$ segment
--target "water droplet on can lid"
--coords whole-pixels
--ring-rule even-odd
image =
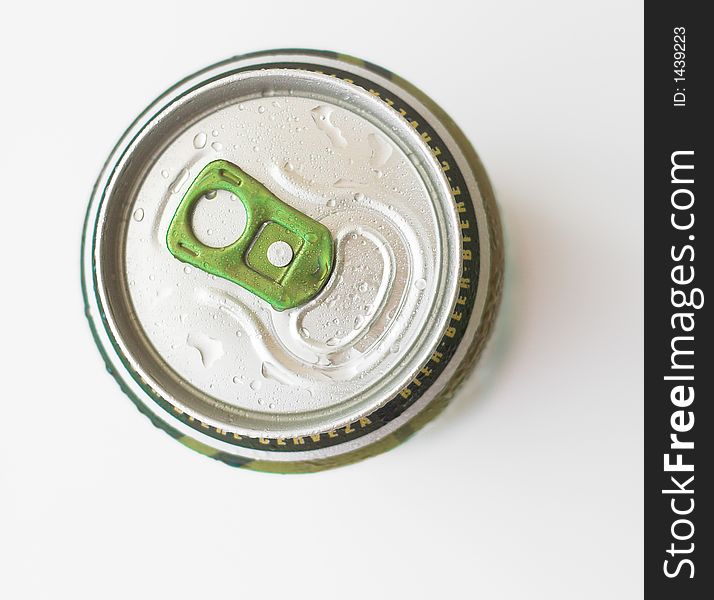
[[[201,132],[195,135],[193,140],[193,144],[196,149],[200,149],[204,148],[207,142],[207,136],[205,132]]]

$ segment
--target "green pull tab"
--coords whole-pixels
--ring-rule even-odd
[[[324,286],[331,272],[333,263],[333,242],[329,230],[323,225],[280,200],[270,190],[232,163],[218,159],[204,167],[185,193],[173,217],[167,233],[167,247],[174,257],[207,272],[234,282],[268,302],[277,310],[283,310],[301,305],[314,298]],[[247,218],[245,229],[238,239],[228,246],[217,248],[206,246],[197,239],[191,226],[192,215],[197,202],[208,193],[222,189],[238,197],[245,207]]]

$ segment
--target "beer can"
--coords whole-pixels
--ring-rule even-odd
[[[82,285],[89,324],[108,369],[129,398],[156,425],[192,449],[233,466],[272,472],[309,472],[350,463],[396,446],[442,410],[482,351],[494,323],[502,287],[503,249],[499,216],[484,168],[463,133],[429,97],[401,78],[369,62],[333,52],[306,50],[273,50],[238,56],[205,69],[173,85],[136,119],[113,150],[98,179],[88,207],[82,244]]]

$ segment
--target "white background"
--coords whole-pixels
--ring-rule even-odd
[[[640,2],[507,1],[431,2],[222,1],[218,2],[11,2],[3,8],[0,169],[3,192],[0,302],[2,375],[0,447],[0,598],[181,598],[232,597],[351,598],[626,599],[642,597],[642,352],[642,212],[642,7]],[[487,361],[438,420],[397,450],[356,465],[315,475],[281,476],[238,471],[192,452],[151,426],[106,374],[84,319],[79,280],[80,231],[87,199],[103,161],[126,126],[146,104],[181,77],[227,56],[269,47],[310,47],[341,50],[383,65],[423,88],[455,118],[481,154],[497,189],[510,243],[507,299]]]

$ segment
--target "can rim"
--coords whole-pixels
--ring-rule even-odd
[[[482,165],[470,144],[452,120],[427,96],[410,84],[380,68],[355,58],[328,52],[308,50],[277,50],[253,53],[222,61],[182,80],[163,94],[140,114],[117,144],[105,164],[95,186],[85,219],[82,246],[83,263],[82,286],[88,320],[96,343],[114,377],[138,407],[157,425],[193,448],[229,463],[267,471],[291,471],[316,470],[350,462],[388,449],[417,429],[443,407],[480,353],[493,325],[502,285],[503,252],[500,225],[491,187]],[[386,73],[402,94],[406,93],[435,117],[430,126],[443,129],[442,135],[451,139],[463,156],[465,163],[464,175],[474,180],[470,184],[480,195],[482,212],[477,222],[485,235],[481,236],[485,244],[482,250],[477,294],[480,298],[471,315],[471,328],[475,330],[468,348],[460,348],[460,357],[455,354],[447,368],[431,386],[430,391],[406,411],[404,424],[395,423],[387,430],[383,427],[363,438],[358,448],[346,442],[334,447],[341,451],[335,456],[328,456],[318,451],[296,452],[288,455],[259,450],[240,449],[242,456],[234,455],[215,439],[207,439],[199,432],[190,433],[175,427],[159,414],[153,412],[118,372],[114,362],[108,354],[95,313],[88,290],[87,239],[93,210],[99,189],[103,198],[104,191],[100,183],[111,176],[111,167],[117,165],[117,152],[132,145],[127,143],[137,126],[155,107],[176,90],[207,73],[248,59],[283,56],[293,59],[300,57],[318,57],[364,70],[383,79]]]

